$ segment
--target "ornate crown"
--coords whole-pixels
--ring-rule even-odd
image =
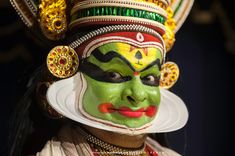
[[[73,76],[79,69],[80,59],[88,57],[90,53],[97,45],[101,45],[108,42],[122,41],[127,42],[142,48],[151,47],[156,47],[161,51],[164,62],[166,53],[171,49],[175,41],[175,34],[179,29],[185,20],[193,4],[193,0],[9,0],[25,24],[30,28],[39,30],[39,33],[54,43],[66,43],[66,46],[57,46],[52,49],[48,55],[47,60],[47,66],[50,72],[55,76],[61,78],[65,78]],[[160,87],[168,89],[174,85],[179,76],[179,70],[176,64],[172,62],[165,62],[161,68],[161,72]],[[180,124],[181,126],[186,120]]]
[[[39,23],[43,34],[50,40],[58,40],[64,37],[66,32],[79,28],[84,28],[92,26],[99,26],[119,24],[136,24],[145,26],[153,29],[163,35],[166,45],[167,52],[170,50],[175,40],[174,35],[186,18],[192,5],[192,0],[76,0],[72,1],[60,0],[40,0],[38,4],[36,0],[27,0],[23,1],[17,0],[10,0],[12,4],[20,16],[23,21],[28,27],[32,27],[38,23]]]
[[[56,47],[49,53],[47,61],[48,67],[52,74],[61,78],[65,78],[73,75],[77,71],[79,63],[78,56],[78,47],[84,47],[83,43],[91,39],[104,34],[123,31],[137,31],[150,34],[164,41],[163,46],[163,57],[171,49],[175,41],[175,34],[181,26],[188,14],[194,1],[192,0],[72,0],[40,0],[38,4],[35,0],[26,0],[22,1],[18,0],[10,0],[12,4],[17,11],[23,21],[28,27],[32,27],[35,25],[40,25],[41,33],[47,38],[54,41],[67,39],[66,34],[70,33],[71,34],[86,31],[90,32],[82,36],[75,37],[68,46],[62,46]],[[161,87],[169,88],[176,82],[179,72],[177,65],[171,62],[162,65],[162,76]],[[69,35],[69,38],[74,35]]]

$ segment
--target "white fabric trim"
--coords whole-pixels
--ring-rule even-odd
[[[66,126],[59,132],[58,137],[48,141],[44,146],[42,150],[35,155],[38,156],[92,156],[93,154],[89,144],[83,138],[79,132],[69,126],[68,127]],[[170,149],[162,146],[157,142],[150,138],[148,136],[145,142],[150,148],[156,152],[157,152],[158,156],[181,156],[181,155]]]

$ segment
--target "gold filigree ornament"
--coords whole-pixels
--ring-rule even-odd
[[[165,26],[165,35],[164,33],[163,37],[166,47],[166,51],[169,52],[169,51],[172,47],[175,41],[175,35],[174,31],[176,28],[176,23],[174,19],[173,18],[173,14],[174,14],[172,9],[169,6],[166,11],[167,11],[167,19],[164,24]]]
[[[179,69],[177,65],[173,62],[166,62],[166,63],[162,65],[161,73],[160,86],[161,87],[167,89],[171,88],[176,82],[178,80],[179,76]]]
[[[79,64],[79,61],[78,56],[74,49],[73,49],[68,46],[55,46],[50,52],[47,57],[47,66],[50,72],[55,76],[59,78],[65,78],[69,77],[73,75],[77,72]]]
[[[44,35],[49,39],[54,40],[58,40],[64,37],[65,33],[67,29],[66,9],[66,0],[42,0],[40,1],[39,10],[39,20],[41,29]]]

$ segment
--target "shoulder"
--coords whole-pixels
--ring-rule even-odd
[[[36,154],[36,156],[65,156],[65,154],[61,145],[61,142],[53,140],[49,140],[45,145],[41,151]]]
[[[55,137],[48,141],[46,143],[41,151],[36,154],[36,156],[64,156],[66,155],[64,149],[64,143],[65,141],[70,142],[72,142],[71,134],[71,130],[67,127],[63,127]]]
[[[148,137],[146,141],[146,144],[150,147],[155,151],[157,151],[158,155],[161,156],[181,156],[180,154],[168,148],[162,146],[157,142],[154,140]]]
[[[70,126],[64,126],[59,132],[52,140],[48,141],[40,152],[38,152],[36,156],[71,156],[69,155],[78,156],[84,156],[93,155],[92,152],[92,151],[88,143],[83,139],[82,135],[78,133],[74,127]]]

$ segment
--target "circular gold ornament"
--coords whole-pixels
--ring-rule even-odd
[[[178,80],[179,76],[179,69],[177,65],[173,62],[166,62],[166,63],[162,65],[161,74],[160,83],[160,87],[167,89],[171,88],[176,82]]]
[[[47,57],[47,66],[50,72],[55,76],[61,78],[66,78],[71,76],[75,74],[77,71],[79,65],[79,61],[77,53],[71,48],[67,46],[55,46],[50,52]]]

